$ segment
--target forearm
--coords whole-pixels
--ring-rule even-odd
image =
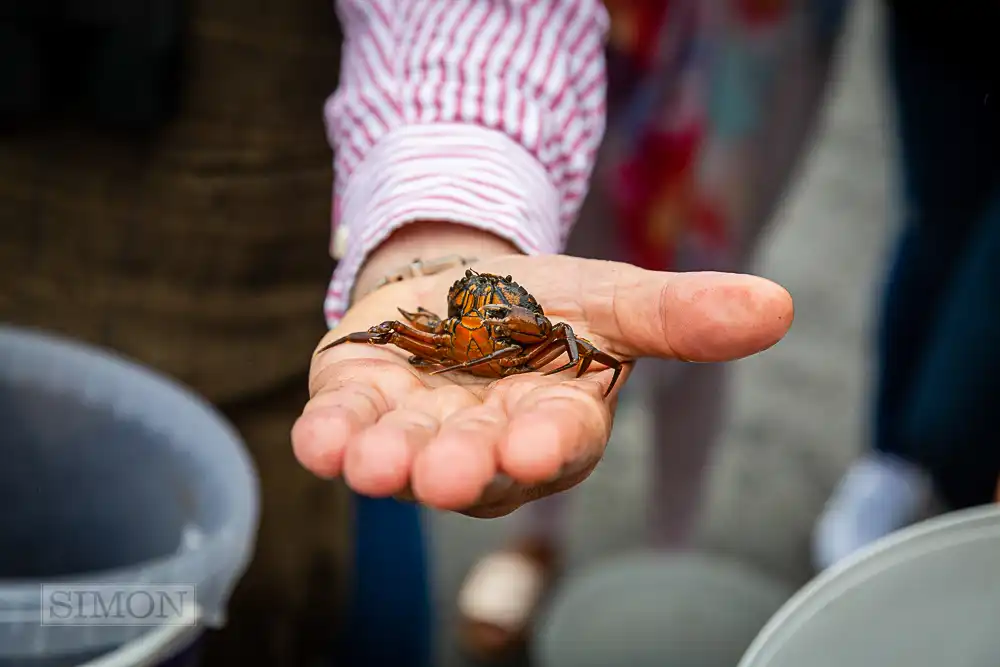
[[[477,255],[514,252],[541,254],[561,252],[586,192],[596,153],[604,132],[605,73],[603,52],[608,20],[600,0],[342,0],[336,3],[345,34],[341,84],[325,108],[329,138],[335,151],[334,256],[339,260],[326,301],[327,322],[334,325],[347,306],[357,281],[374,281],[414,259],[413,243],[434,250],[427,259],[446,254],[445,246],[478,246]],[[420,232],[405,229],[419,222]],[[449,222],[427,226],[433,220]]]
[[[521,254],[521,250],[511,242],[495,234],[457,223],[438,221],[414,221],[394,233],[370,254],[357,276],[353,293],[356,297],[367,293],[379,280],[415,259],[429,260],[453,254],[481,259],[486,259],[502,255]]]

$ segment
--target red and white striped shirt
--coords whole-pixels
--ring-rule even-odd
[[[340,86],[327,102],[325,113],[329,140],[336,154],[332,252],[339,261],[325,301],[327,324],[334,327],[346,310],[350,289],[366,256],[400,226],[418,219],[448,220],[484,229],[509,240],[528,255],[561,252],[586,192],[605,126],[606,78],[604,48],[609,19],[601,0],[338,0],[336,4],[344,33]]]

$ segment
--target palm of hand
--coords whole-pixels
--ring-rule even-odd
[[[573,469],[560,471],[584,440],[605,441],[609,437],[615,402],[602,398],[613,374],[596,363],[580,378],[573,369],[554,375],[523,373],[498,379],[457,371],[435,374],[410,362],[411,353],[392,345],[347,344],[322,352],[315,360],[320,369],[313,378],[317,394],[310,406],[343,417],[341,454],[326,457],[326,475],[344,474],[353,489],[371,496],[394,495],[420,499],[435,506],[465,511],[476,516],[491,516],[509,512],[525,500],[567,488],[583,479],[600,460],[598,442],[587,442],[584,449],[595,453],[574,462]],[[335,330],[338,337],[388,320],[403,321],[398,308],[415,311],[419,307],[445,312],[445,296],[462,269],[442,275],[411,280],[380,289],[356,305]],[[545,312],[554,321],[567,322],[582,339],[601,340],[588,327],[579,303],[568,302],[540,282],[535,297],[544,305],[555,304]],[[527,273],[523,257],[478,264],[481,271]],[[562,366],[566,355],[546,365],[547,369]],[[545,484],[562,471],[567,477]],[[628,374],[628,366],[624,367],[618,387]],[[324,339],[324,346],[334,339],[333,333]]]
[[[572,369],[555,375],[523,373],[497,380],[455,371],[434,375],[409,363],[410,354],[390,345],[344,344],[314,356],[310,384],[311,399],[292,433],[297,456],[307,468],[322,476],[341,476],[358,493],[376,497],[397,496],[479,517],[504,515],[530,500],[570,488],[587,477],[599,461],[610,434],[618,391],[628,378],[628,364],[608,400],[603,397],[613,373],[596,363],[580,378]],[[761,279],[723,274],[659,274],[620,264],[556,256],[530,257],[511,256],[475,265],[477,271],[512,276],[535,296],[551,320],[569,323],[578,335],[619,359],[653,354],[709,361],[744,356],[775,343],[790,325],[791,305],[785,290]],[[400,319],[398,308],[412,311],[420,307],[444,314],[446,292],[464,268],[436,276],[420,278],[384,287],[358,302],[319,347],[348,333],[361,332],[380,322]],[[682,308],[692,295],[715,282],[722,293],[736,285],[744,296],[750,287],[768,292],[770,315],[778,314],[774,325],[761,335],[760,326],[720,333],[718,317],[701,306]],[[674,306],[685,327],[671,327],[663,312]]]

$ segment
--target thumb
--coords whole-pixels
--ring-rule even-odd
[[[589,327],[623,353],[634,357],[651,356],[702,362],[720,362],[743,358],[767,349],[782,339],[791,326],[794,314],[792,298],[784,288],[766,279],[750,275],[712,272],[670,273],[648,271],[624,264],[603,263],[603,267],[587,266],[596,289],[585,291],[580,298]]]

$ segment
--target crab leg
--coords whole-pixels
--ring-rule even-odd
[[[560,367],[545,373],[547,375],[559,373],[579,364],[580,368],[577,377],[581,376],[589,366],[595,355],[604,355],[610,359],[614,358],[601,352],[593,345],[584,339],[576,337],[575,333],[569,325],[559,324],[553,328],[553,336],[563,336],[567,342],[567,353],[570,361]],[[581,361],[580,348],[584,350]]]
[[[400,322],[389,321],[373,327],[366,332],[351,333],[321,348],[317,354],[336,346],[348,342],[378,345],[393,345],[414,355],[408,361],[415,366],[442,365],[448,361],[447,349],[451,341],[451,335],[444,333],[439,334],[419,330]]]
[[[480,365],[489,363],[495,360],[506,358],[510,358],[510,355],[520,352],[523,348],[517,345],[511,345],[511,346],[497,350],[483,357],[477,359],[471,360],[447,367],[433,372],[430,374],[435,375],[455,370],[462,370],[472,368]]]
[[[530,364],[530,370],[537,370],[560,356],[564,352],[569,355],[570,361],[565,365],[556,370],[545,374],[552,374],[564,370],[575,365],[580,362],[579,343],[583,340],[577,338],[569,325],[559,323],[553,328],[547,341],[543,341],[528,352],[515,358],[504,359],[502,365],[506,367],[514,367]],[[584,361],[584,371],[589,365],[590,361]],[[582,370],[578,376],[582,374]]]
[[[594,360],[610,368],[619,368],[622,363],[610,355],[600,350],[588,342],[578,339],[577,342],[583,349],[583,353],[577,361],[571,360],[562,366],[544,373],[544,375],[549,375],[559,373],[579,364],[578,377],[583,374]]]
[[[510,375],[534,371],[557,359],[566,352],[566,339],[554,339],[547,345],[543,344],[534,349],[530,353],[514,358],[504,358],[500,363],[508,370]],[[576,377],[581,377],[594,360],[603,361],[595,356],[606,354],[594,348],[592,357],[590,348],[586,350],[580,361],[580,365]],[[607,365],[614,370],[613,377],[604,395],[606,397],[616,384],[621,371],[621,366],[617,359],[609,357],[610,361]],[[534,355],[534,353],[541,350],[542,354]],[[526,359],[530,354],[534,359]],[[543,375],[552,374],[551,370]]]
[[[585,349],[580,361],[576,377],[581,377],[594,360],[613,370],[613,376],[604,396],[608,396],[620,377],[623,366],[621,362],[610,355],[588,345],[589,349]],[[537,366],[543,366],[562,354],[562,349],[556,354],[547,355],[537,361]],[[559,368],[542,374],[547,376],[567,369],[574,364],[570,363]]]
[[[579,360],[579,355],[577,350],[570,351],[568,338],[562,335],[561,328],[567,325],[556,325],[547,341],[543,341],[524,354],[513,357],[507,357],[500,361],[500,366],[510,370],[515,370],[521,366],[528,366],[527,370],[536,370],[556,359],[564,353],[569,353],[572,359],[573,351],[577,351],[577,360]],[[572,361],[569,365],[573,365],[577,361]]]
[[[335,346],[346,342],[361,343],[366,343],[374,345],[393,345],[403,350],[436,363],[442,363],[436,360],[444,347],[417,339],[406,334],[391,332],[387,334],[382,334],[363,332],[349,334],[326,346],[319,351],[322,352]]]
[[[421,307],[418,307],[416,313],[411,313],[400,308],[396,308],[404,317],[409,322],[417,329],[430,333],[444,333],[443,324],[442,320],[436,314]]]
[[[535,371],[558,358],[566,352],[564,339],[553,339],[546,343],[540,344],[525,354],[515,357],[507,357],[500,362],[503,367],[515,373],[531,371]]]
[[[576,377],[580,377],[589,366],[592,361],[597,361],[608,368],[613,369],[613,376],[605,395],[608,395],[617,382],[621,374],[623,366],[622,362],[610,355],[588,344],[586,346],[590,349],[585,350],[583,359]]]
[[[443,347],[450,343],[451,338],[449,334],[424,331],[398,321],[387,321],[370,328],[367,332],[359,332],[346,335],[321,348],[317,353],[325,351],[331,348],[347,342],[366,343],[382,345],[397,343],[393,340],[397,335],[435,347]]]
[[[549,345],[540,345],[518,359],[504,359],[503,365],[527,365],[529,370],[537,370],[556,359],[565,352],[569,357],[569,361],[562,366],[544,373],[544,375],[552,375],[577,366],[577,377],[581,377],[594,360],[614,370],[613,377],[605,393],[606,397],[615,385],[621,373],[622,363],[610,355],[600,350],[584,339],[577,338],[568,325],[557,325]],[[579,348],[584,349],[580,355]]]
[[[572,328],[568,324],[560,323],[554,326],[553,331],[553,335],[560,335],[565,336],[567,351],[572,363],[576,363],[580,356],[578,344],[578,340]]]

